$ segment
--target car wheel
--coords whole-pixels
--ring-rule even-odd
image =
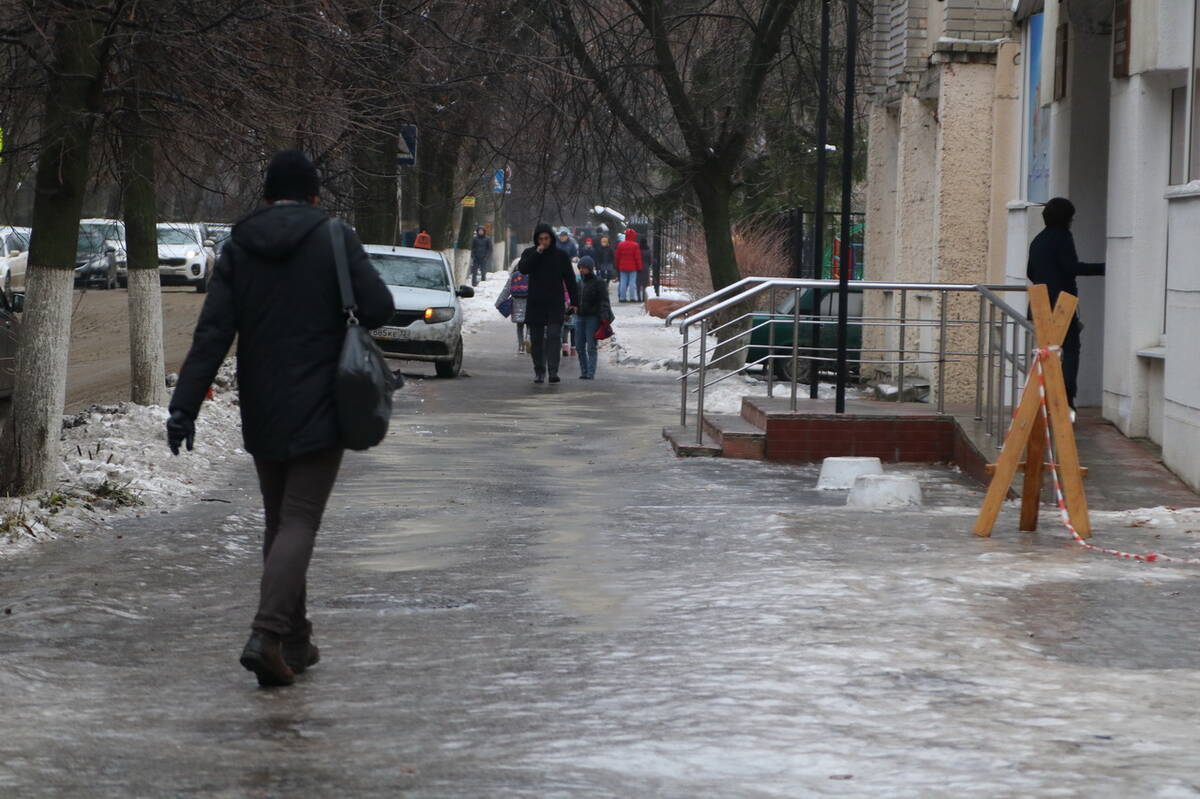
[[[436,373],[439,378],[453,378],[458,376],[461,372],[463,357],[463,344],[461,336],[457,342],[453,359],[449,361],[439,361],[435,362]]]
[[[128,281],[127,277],[122,277],[118,276],[117,281],[120,288],[124,289],[128,287]]]
[[[788,382],[792,382],[792,369],[793,363],[790,354],[774,360],[774,368],[777,379]],[[796,382],[807,384],[811,382],[812,372],[812,361],[805,357],[805,353],[801,351],[797,366]]]
[[[208,277],[207,273],[195,284],[196,292],[203,294],[207,292],[207,289],[209,277]]]

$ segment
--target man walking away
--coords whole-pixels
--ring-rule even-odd
[[[267,170],[264,191],[265,206],[236,223],[216,265],[190,348],[171,401],[167,432],[169,446],[176,455],[184,441],[191,450],[196,420],[206,393],[236,336],[239,394],[245,449],[253,456],[265,510],[264,562],[258,610],[239,662],[265,686],[286,685],[320,658],[306,613],[306,573],[324,509],[338,472],[343,452],[335,407],[334,380],[346,329],[331,236],[344,234],[358,323],[372,328],[384,323],[394,311],[391,294],[371,264],[354,232],[317,209],[320,187],[317,170],[300,151],[283,151],[273,157]]]
[[[597,366],[597,348],[596,333],[600,326],[601,320],[612,322],[614,318],[611,308],[607,283],[596,276],[594,260],[591,256],[581,256],[578,266],[580,275],[580,293],[578,313],[576,324],[577,349],[580,365],[580,379],[594,379]]]
[[[1032,284],[1046,284],[1052,308],[1061,292],[1065,292],[1078,297],[1079,292],[1076,277],[1081,276],[1104,276],[1105,263],[1083,263],[1078,260],[1074,240],[1070,229],[1075,213],[1074,205],[1066,198],[1056,197],[1047,202],[1042,212],[1045,228],[1035,237],[1030,246],[1026,275]],[[1062,346],[1062,364],[1072,421],[1075,417],[1075,401],[1077,390],[1081,342],[1080,336],[1083,326],[1076,313],[1072,320]]]
[[[637,241],[637,234],[635,230],[629,228],[625,233],[625,238],[617,246],[614,257],[616,267],[619,277],[618,293],[620,302],[636,302],[638,297],[638,274],[643,268],[642,256]]]
[[[530,347],[535,373],[534,383],[542,383],[548,372],[551,384],[561,382],[558,373],[561,354],[559,348],[565,311],[571,314],[578,305],[578,287],[569,257],[564,251],[555,246],[553,230],[549,225],[543,223],[536,226],[533,237],[534,245],[523,252],[518,265],[518,270],[529,277],[526,311],[526,320],[530,335]],[[564,310],[564,289],[570,297]]]
[[[471,243],[471,276],[472,286],[477,286],[479,282],[486,279],[486,275],[490,270],[493,248],[491,239],[486,234],[484,226],[478,226],[476,230],[476,234]]]
[[[599,245],[596,249],[596,261],[599,277],[605,281],[612,281],[615,277],[614,254],[613,249],[607,236],[602,236]]]

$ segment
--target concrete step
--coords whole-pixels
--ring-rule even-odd
[[[738,415],[724,414],[705,414],[704,421],[705,432],[719,442],[722,457],[744,459],[761,459],[765,457],[766,437],[765,431]]]
[[[720,444],[706,434],[702,436],[702,444],[696,445],[695,428],[691,426],[685,427],[663,427],[663,436],[671,445],[676,455],[680,457],[719,457],[722,453]]]

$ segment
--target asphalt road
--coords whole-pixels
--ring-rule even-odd
[[[658,431],[674,414],[675,389],[668,376],[601,366],[596,382],[533,386],[527,362],[509,351],[509,325],[469,338],[465,378],[412,380],[398,399],[394,427],[383,447],[348,457],[318,542],[308,593],[323,661],[291,689],[262,691],[236,661],[255,605],[261,520],[247,463],[195,506],[76,540],[60,540],[0,568],[0,795],[17,797],[568,796],[1185,796],[1200,792],[1195,720],[1199,582],[1184,570],[1149,568],[1089,555],[1051,534],[977,539],[967,533],[980,491],[949,470],[920,471],[931,508],[886,514],[845,510],[841,493],[815,492],[816,468],[672,458]]]
[[[75,291],[67,385],[66,412],[74,412],[96,403],[110,403],[128,400],[130,375],[129,354],[128,295],[125,290],[102,290]],[[178,370],[190,345],[192,332],[205,296],[190,288],[164,287],[162,294],[164,326],[164,348],[167,373]]]

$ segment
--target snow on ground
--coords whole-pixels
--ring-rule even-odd
[[[214,387],[214,399],[206,402],[196,423],[195,449],[173,458],[167,447],[165,434],[166,408],[128,403],[92,407],[84,412],[64,418],[61,448],[60,482],[54,490],[29,497],[0,498],[0,559],[27,548],[36,542],[68,534],[81,534],[107,526],[110,520],[173,508],[192,500],[228,477],[227,461],[243,456],[240,417],[234,389],[234,368],[232,359],[223,366]]]

